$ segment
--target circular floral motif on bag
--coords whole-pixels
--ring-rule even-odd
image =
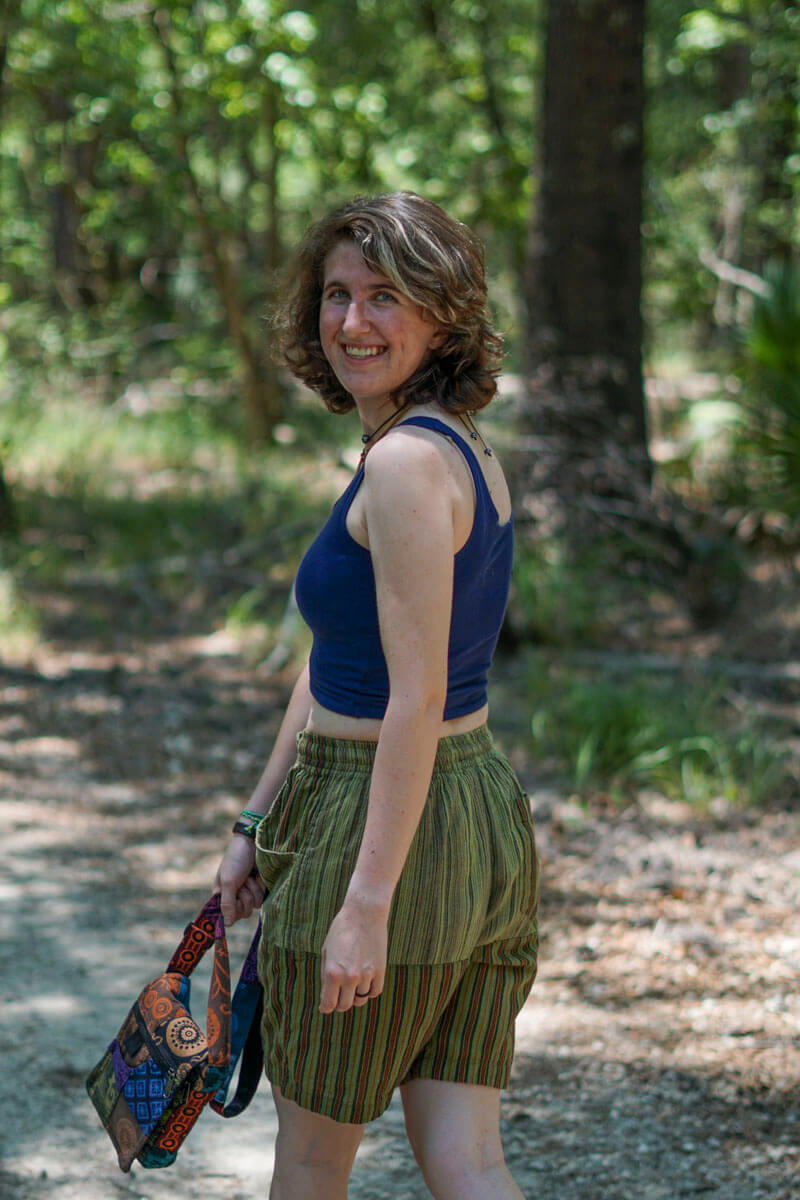
[[[187,1057],[204,1048],[205,1038],[201,1031],[188,1016],[174,1018],[166,1027],[165,1034],[167,1045],[172,1052],[180,1057]]]
[[[164,1020],[173,1010],[175,1006],[173,999],[166,997],[158,997],[151,1007],[152,1017],[156,1020]]]

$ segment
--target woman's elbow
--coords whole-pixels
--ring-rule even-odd
[[[390,715],[434,722],[442,722],[447,695],[446,688],[435,684],[425,686],[418,685],[410,687],[391,689],[386,716]]]

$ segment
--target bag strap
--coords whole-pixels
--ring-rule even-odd
[[[189,976],[212,945],[215,953],[209,995],[206,1032],[210,1065],[222,1069],[223,1081],[211,1102],[211,1107],[223,1117],[233,1117],[245,1110],[257,1090],[263,1068],[263,1057],[260,1028],[263,1005],[263,990],[257,974],[257,959],[261,930],[259,926],[253,938],[232,1000],[228,948],[218,892],[206,901],[197,917],[186,926],[182,938],[167,967],[167,971]],[[232,1100],[225,1104],[226,1095],[240,1056],[242,1060],[236,1091]]]
[[[208,1000],[206,1030],[209,1065],[226,1070],[230,1061],[231,1043],[231,998],[229,956],[219,893],[215,893],[206,901],[197,917],[185,927],[183,936],[167,967],[167,971],[187,976],[191,974],[210,946],[214,945],[214,956]]]
[[[231,1046],[230,1059],[224,1081],[211,1101],[211,1106],[219,1115],[228,1118],[238,1115],[248,1106],[258,1087],[263,1069],[263,1053],[260,1028],[263,1005],[263,989],[257,973],[257,957],[261,933],[260,924],[253,938],[233,996],[231,1020]],[[240,1057],[241,1064],[235,1095],[226,1105],[226,1095]]]
[[[215,893],[206,901],[197,917],[186,926],[181,940],[167,967],[167,972],[190,975],[207,951],[219,936],[224,938],[225,932],[221,909],[221,898],[219,893]]]

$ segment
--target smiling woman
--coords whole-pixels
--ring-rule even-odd
[[[370,199],[358,199],[329,215],[309,231],[297,254],[285,304],[276,318],[283,334],[283,354],[292,371],[322,398],[331,411],[348,412],[355,406],[353,396],[340,384],[323,350],[320,337],[320,308],[326,267],[331,253],[340,245],[355,245],[365,266],[393,286],[394,294],[414,303],[447,333],[435,353],[404,381],[403,396],[414,401],[435,400],[450,412],[475,412],[494,399],[503,343],[488,319],[483,247],[472,231],[431,202],[411,193],[397,193]]]
[[[528,800],[488,731],[487,678],[507,602],[513,547],[510,499],[502,468],[471,420],[495,395],[500,341],[488,323],[482,249],[473,234],[427,199],[401,193],[352,202],[311,229],[300,250],[283,319],[285,360],[335,413],[358,409],[365,447],[356,473],[301,562],[295,585],[297,603],[314,636],[310,658],[295,687],[272,753],[216,876],[226,922],[248,915],[262,900],[265,1063],[280,1120],[271,1200],[343,1200],[364,1123],[377,1117],[400,1088],[409,1138],[431,1193],[442,1200],[518,1200],[522,1195],[505,1166],[499,1128],[499,1090],[509,1082],[514,1022],[536,973],[538,868]]]

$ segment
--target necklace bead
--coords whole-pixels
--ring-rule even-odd
[[[469,434],[471,440],[480,440],[483,447],[484,454],[489,457],[493,456],[493,452],[486,444],[484,439],[475,426],[471,416],[467,413],[458,412],[456,415]]]

